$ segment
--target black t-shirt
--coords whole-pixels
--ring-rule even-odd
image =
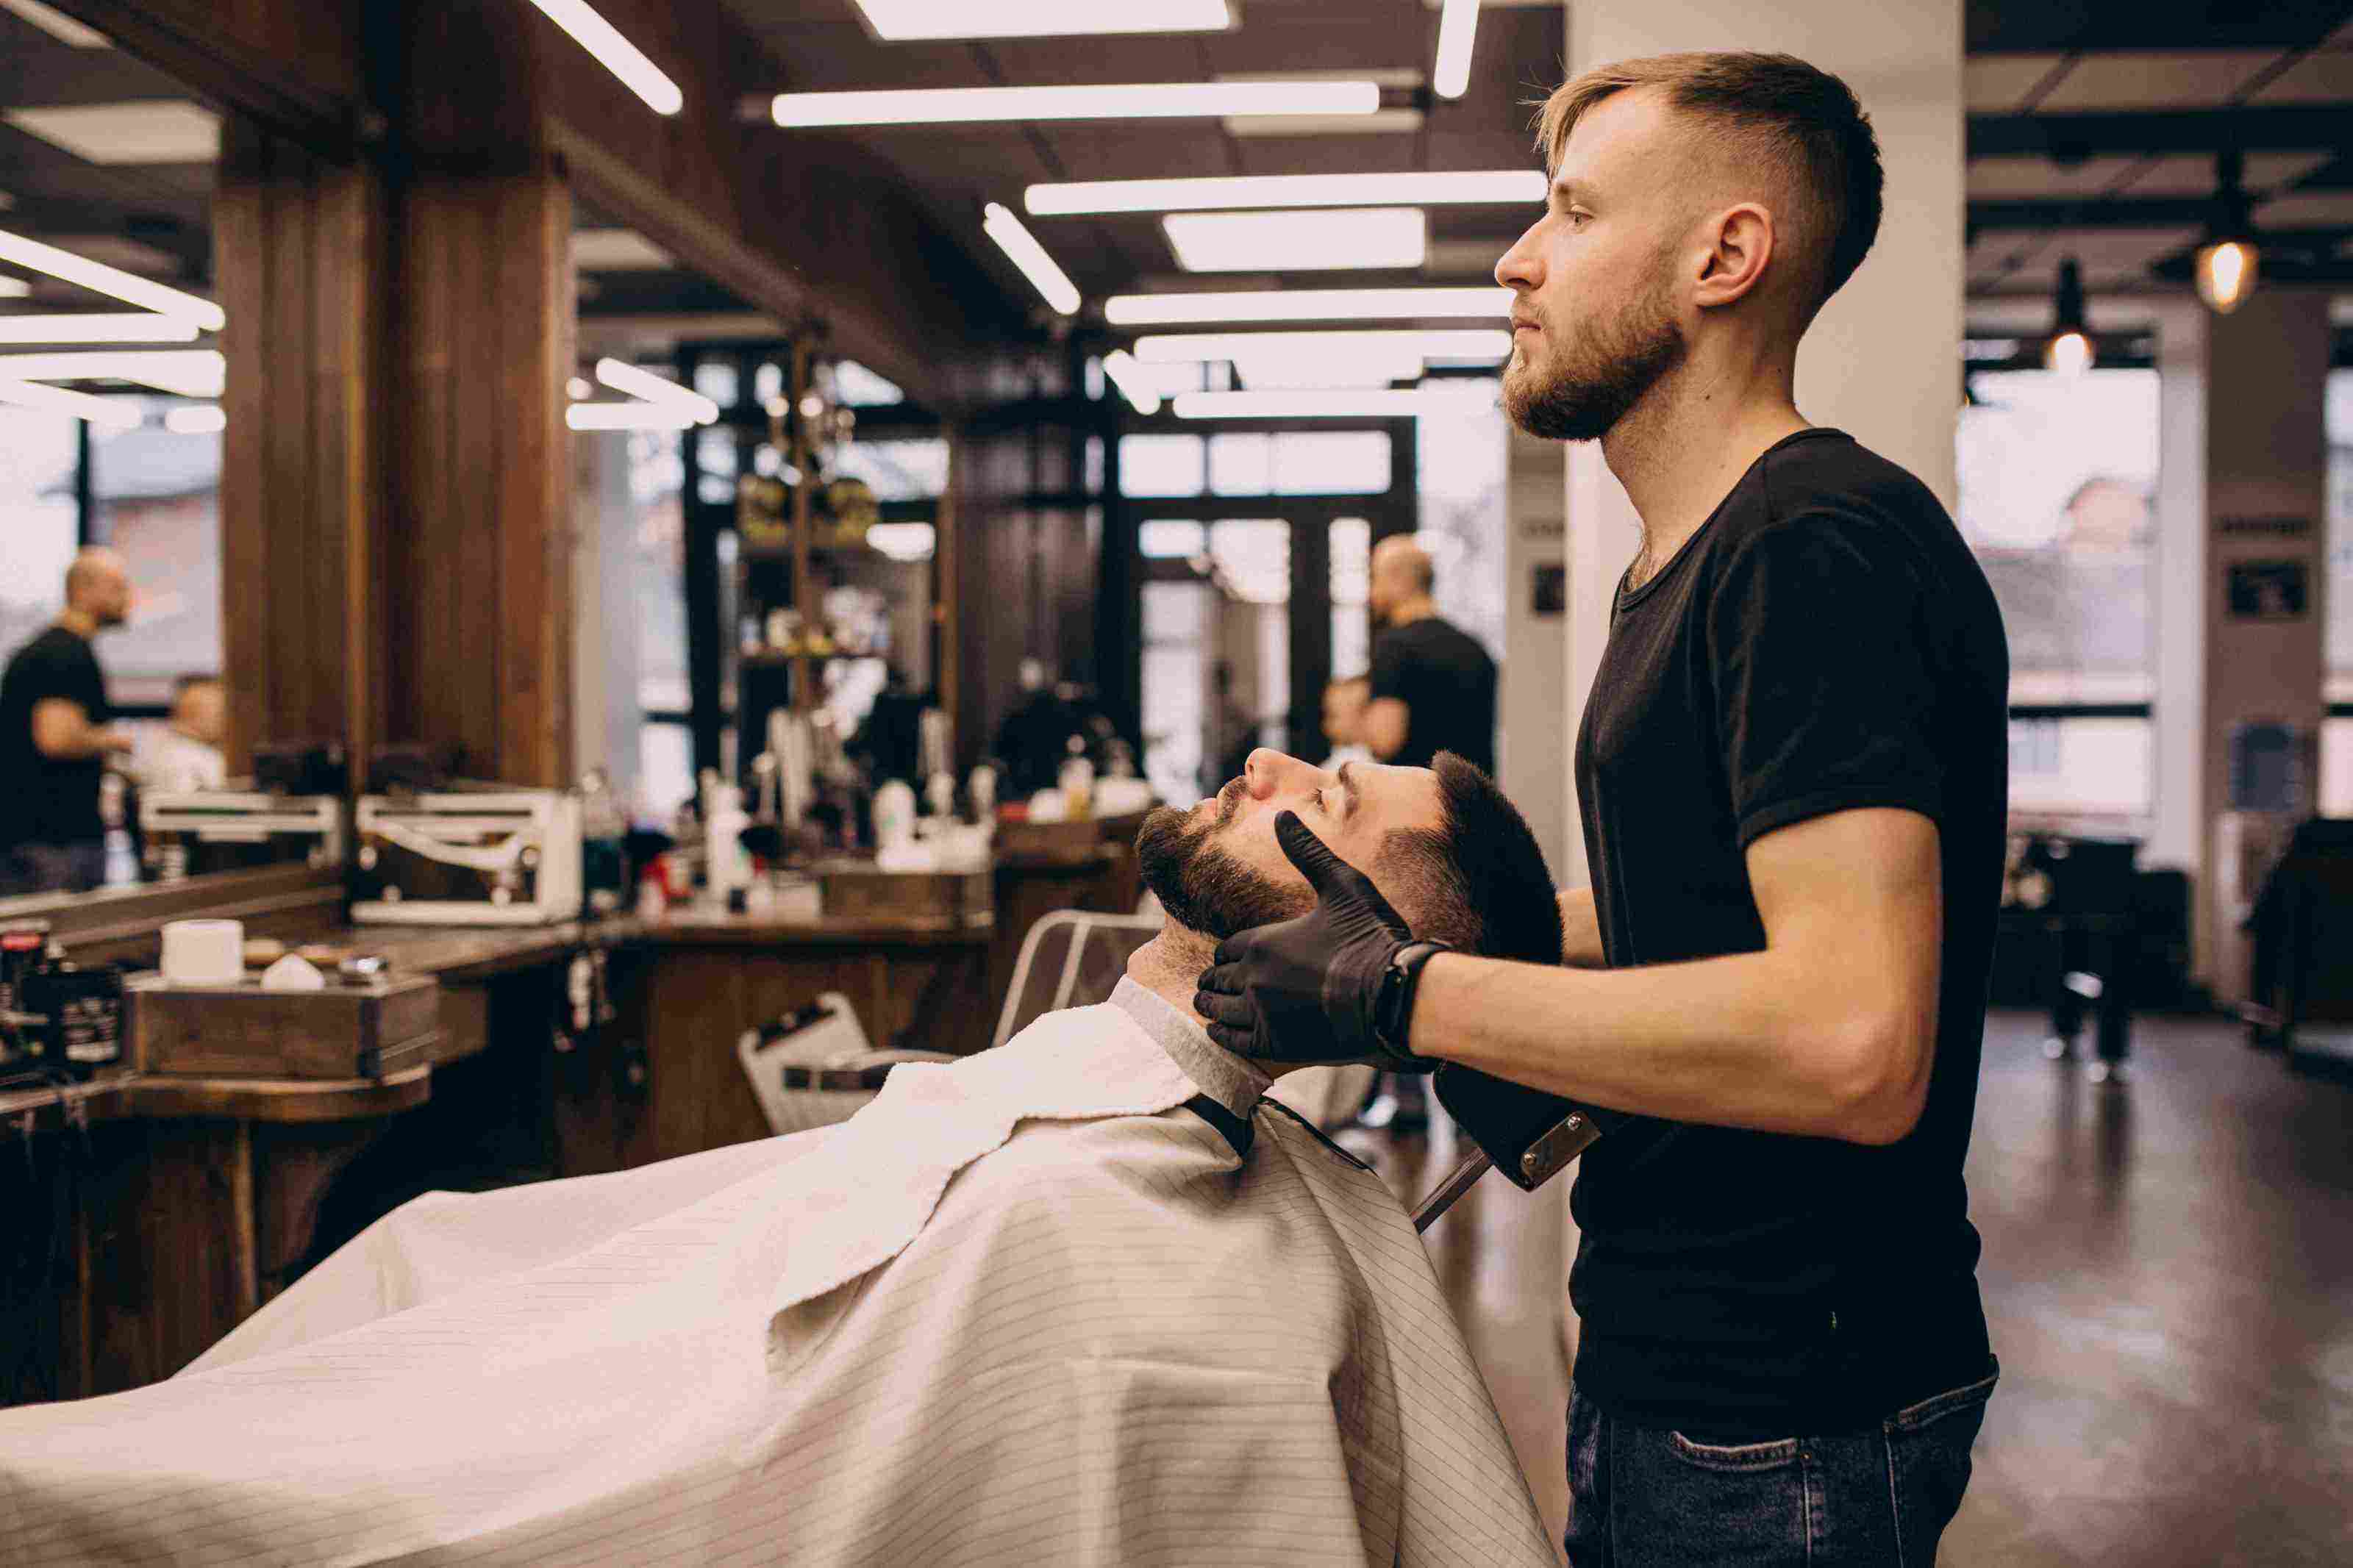
[[[99,806],[103,762],[99,758],[62,761],[43,756],[35,745],[31,727],[34,707],[47,699],[65,699],[80,706],[91,722],[104,724],[111,716],[102,673],[87,640],[62,626],[54,626],[19,648],[0,676],[0,847],[27,842],[72,843],[102,839],[104,831]]]
[[[1575,769],[1606,961],[1614,969],[1763,950],[1765,939],[1743,852],[1770,830],[1843,809],[1898,806],[1932,817],[1941,832],[1943,931],[1938,1034],[1926,1109],[1914,1132],[1891,1147],[1645,1120],[1603,1140],[1583,1159],[1571,1202],[1582,1234],[1570,1287],[1582,1334],[1574,1377],[1585,1395],[1620,1418],[1728,1438],[1825,1434],[1873,1423],[1898,1407],[1982,1376],[1989,1352],[1975,1278],[1979,1239],[1968,1218],[1963,1164],[1973,1113],[2006,831],[2008,652],[1989,584],[1941,505],[1915,478],[1831,429],[1795,434],[1764,454],[1679,554],[1641,587],[1620,592],[1577,742]]]
[[[1368,698],[1399,700],[1409,710],[1409,727],[1403,749],[1387,761],[1398,765],[1428,767],[1439,751],[1453,751],[1492,774],[1494,770],[1497,673],[1493,661],[1472,637],[1434,615],[1378,632],[1373,643]]]

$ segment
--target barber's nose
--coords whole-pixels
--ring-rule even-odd
[[[1252,750],[1246,761],[1244,777],[1247,790],[1253,799],[1265,800],[1272,797],[1287,785],[1297,782],[1303,773],[1314,771],[1307,763],[1271,748],[1261,747]]]

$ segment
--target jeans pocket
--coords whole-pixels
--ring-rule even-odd
[[[1980,1417],[1999,1378],[1998,1362],[1984,1378],[1927,1398],[1898,1411],[1885,1422],[1890,1437],[1922,1430],[1943,1418],[1962,1411],[1975,1409]]]
[[[1890,1493],[1895,1509],[1899,1557],[1905,1565],[1934,1563],[1937,1540],[1957,1513],[1973,1472],[1972,1450],[1998,1376],[1998,1369],[1984,1378],[1907,1406],[1885,1421]]]
[[[1785,1468],[1797,1462],[1800,1446],[1798,1437],[1735,1445],[1719,1445],[1702,1442],[1676,1430],[1666,1432],[1670,1451],[1680,1460],[1700,1468],[1728,1473],[1756,1473]]]

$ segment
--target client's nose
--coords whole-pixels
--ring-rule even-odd
[[[1244,776],[1247,789],[1252,799],[1266,801],[1288,787],[1305,786],[1305,775],[1317,772],[1311,765],[1271,748],[1261,747],[1252,750],[1246,761]]]

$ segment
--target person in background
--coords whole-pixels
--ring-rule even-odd
[[[1335,768],[1352,761],[1373,762],[1371,750],[1363,743],[1363,718],[1369,698],[1368,678],[1358,676],[1331,680],[1324,689],[1322,707],[1322,731],[1330,750],[1324,765]]]
[[[1377,759],[1396,765],[1426,766],[1440,751],[1453,752],[1492,773],[1495,761],[1495,721],[1498,679],[1495,662],[1473,638],[1439,616],[1432,596],[1434,571],[1430,555],[1409,536],[1383,539],[1372,552],[1369,597],[1376,632],[1362,738]]]
[[[0,676],[0,896],[51,890],[85,891],[101,884],[105,872],[104,826],[99,805],[106,758],[131,751],[132,739],[113,723],[103,675],[90,645],[98,632],[125,623],[132,592],[123,562],[114,551],[92,547],[79,552],[65,576],[66,606],[53,625],[16,651]]]
[[[175,679],[168,725],[142,744],[134,754],[132,770],[142,794],[164,794],[221,789],[226,782],[226,762],[220,747],[225,735],[225,692],[217,676],[187,674]]]
[[[1492,774],[1495,765],[1495,722],[1498,680],[1494,661],[1475,640],[1439,615],[1432,596],[1435,573],[1431,558],[1410,536],[1397,535],[1382,540],[1372,552],[1368,601],[1376,627],[1366,703],[1357,734],[1376,758],[1395,765],[1427,766],[1438,752],[1451,751]],[[1357,1120],[1362,1126],[1404,1133],[1420,1132],[1428,1126],[1427,1089],[1422,1076],[1383,1071]]]

